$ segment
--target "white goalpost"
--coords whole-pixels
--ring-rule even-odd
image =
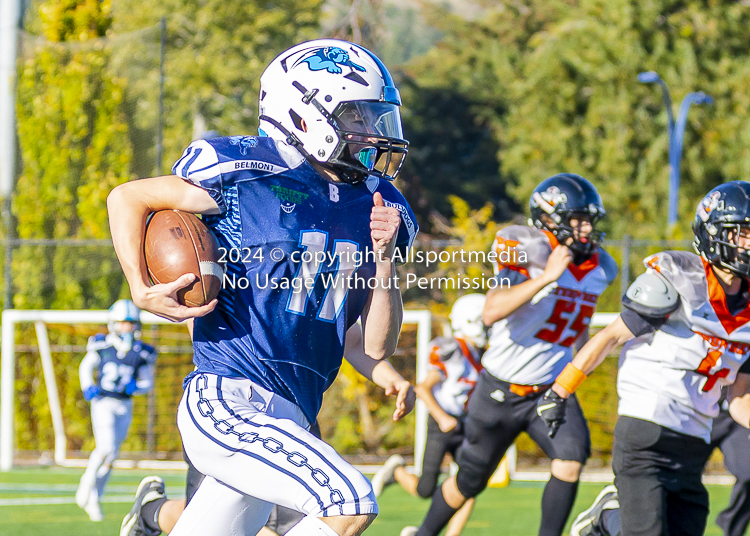
[[[0,368],[0,471],[6,472],[12,469],[14,460],[15,362],[16,345],[15,340],[16,326],[21,323],[34,323],[54,433],[54,461],[59,465],[70,465],[66,452],[66,436],[53,366],[50,345],[47,333],[47,324],[95,324],[106,325],[108,321],[108,310],[19,310],[7,309],[2,312],[2,354]],[[165,324],[172,324],[172,322],[144,311],[141,316],[142,325]]]
[[[403,324],[417,324],[417,341],[416,382],[419,383],[424,380],[427,373],[427,365],[429,361],[429,342],[432,338],[432,316],[429,310],[405,310]],[[414,464],[416,473],[420,475],[426,439],[428,411],[422,400],[418,400],[415,409],[416,414]]]

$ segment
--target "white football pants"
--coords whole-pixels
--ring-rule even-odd
[[[91,496],[90,501],[98,501],[103,494],[111,472],[112,464],[119,454],[119,449],[127,434],[132,418],[133,399],[118,399],[111,397],[96,397],[91,402],[91,420],[96,445],[90,456],[86,469],[80,481],[79,490],[88,490]]]
[[[178,424],[187,456],[196,468],[206,476],[170,536],[205,535],[255,535],[266,522],[275,503],[312,516],[320,517],[377,513],[378,507],[369,480],[336,453],[334,449],[308,431],[308,423],[298,406],[246,379],[232,379],[203,373],[195,376],[185,389],[178,411]]]

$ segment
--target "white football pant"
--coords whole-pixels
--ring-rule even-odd
[[[81,479],[76,497],[77,502],[87,502],[80,499],[85,496],[89,496],[88,501],[95,502],[104,494],[104,489],[111,473],[112,464],[119,454],[119,449],[127,434],[132,418],[133,399],[118,399],[111,397],[96,397],[91,402],[91,420],[96,445],[90,456],[86,470]]]
[[[169,536],[206,535],[254,535],[265,525],[274,503],[313,516],[321,517],[378,513],[378,506],[369,480],[338,455],[333,448],[307,431],[309,424],[298,406],[246,379],[232,379],[204,373],[197,375],[189,382],[179,406],[178,423],[187,457],[206,477]]]

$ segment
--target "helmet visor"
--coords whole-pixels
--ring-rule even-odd
[[[388,138],[403,139],[400,115],[398,106],[390,103],[367,101],[350,101],[341,103],[333,114],[340,131],[353,134],[368,135],[374,138]]]

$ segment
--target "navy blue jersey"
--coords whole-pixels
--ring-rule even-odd
[[[122,357],[118,357],[116,349],[104,334],[97,334],[89,339],[86,351],[98,353],[100,359],[96,369],[96,384],[102,396],[108,396],[116,398],[131,398],[125,392],[126,385],[132,380],[138,378],[140,368],[154,363],[156,352],[154,348],[137,340],[133,342],[132,348]]]
[[[380,192],[386,205],[396,207],[403,217],[396,242],[404,255],[417,233],[416,219],[404,198],[392,184],[374,177],[357,186],[326,181],[296,150],[266,137],[235,136],[193,142],[174,166],[172,173],[206,190],[219,206],[222,214],[203,217],[219,241],[226,273],[215,311],[194,321],[194,359],[198,372],[247,378],[297,404],[311,423],[315,422],[323,394],[335,378],[342,361],[345,332],[360,316],[370,293],[368,282],[375,274],[375,263],[371,253],[370,220],[374,191]]]

